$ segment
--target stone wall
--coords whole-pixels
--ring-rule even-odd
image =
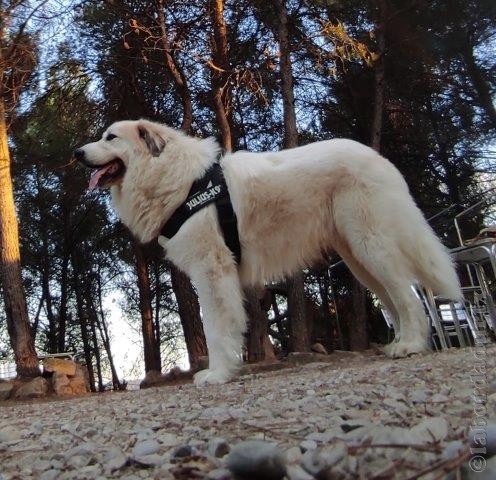
[[[64,396],[82,395],[90,391],[87,371],[86,367],[78,363],[68,359],[52,358],[43,359],[43,372],[42,376],[31,379],[16,379],[9,381],[4,381],[0,382],[0,401],[11,399],[18,399],[41,398],[49,395]]]

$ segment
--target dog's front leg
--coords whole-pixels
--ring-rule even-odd
[[[193,379],[196,385],[225,383],[237,373],[241,362],[241,353],[243,341],[243,336],[246,326],[246,316],[243,304],[242,292],[236,266],[232,258],[221,258],[217,255],[210,253],[211,258],[205,259],[201,269],[191,275],[193,282],[197,289],[203,316],[204,329],[209,355],[209,369],[198,372]]]

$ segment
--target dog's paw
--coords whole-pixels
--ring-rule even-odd
[[[216,370],[206,369],[198,372],[194,375],[194,384],[197,386],[201,386],[209,384],[222,384],[228,382],[232,378],[232,374],[228,371],[222,370]]]
[[[384,352],[388,357],[393,358],[399,358],[406,357],[410,355],[423,352],[428,350],[427,342],[423,340],[409,341],[411,342],[401,341],[396,342],[394,341],[384,347]]]

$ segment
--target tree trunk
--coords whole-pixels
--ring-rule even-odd
[[[139,305],[142,322],[142,332],[144,353],[145,371],[147,372],[152,370],[161,371],[161,365],[159,352],[160,346],[160,342],[155,336],[155,329],[151,299],[151,294],[148,264],[141,246],[132,238],[133,251],[134,251],[139,294]]]
[[[224,17],[224,0],[210,0],[210,13],[214,35],[212,43],[212,56],[211,79],[216,120],[220,130],[224,150],[228,151],[232,151],[232,141],[231,122],[229,118],[229,114],[230,92],[228,91],[229,61],[229,57],[227,35],[227,29]]]
[[[365,287],[358,282],[355,278],[353,278],[352,293],[353,310],[350,315],[349,339],[350,343],[350,350],[356,350],[360,351],[369,348],[369,341],[367,327],[366,291]]]
[[[192,122],[192,104],[190,92],[187,83],[186,78],[182,70],[176,62],[173,56],[172,56],[166,27],[165,12],[166,0],[156,0],[158,25],[161,32],[160,42],[161,41],[165,57],[165,66],[171,76],[173,81],[180,96],[183,108],[183,117],[181,127],[181,129],[187,132],[190,130]]]
[[[280,70],[284,120],[284,147],[293,148],[298,146],[298,134],[296,122],[293,75],[291,63],[291,47],[289,39],[288,22],[286,0],[275,0],[278,12],[278,39],[280,54]],[[301,272],[287,279],[289,326],[289,332],[290,336],[289,347],[291,351],[308,351],[310,347],[310,337],[307,322],[305,316],[304,278]],[[303,224],[298,228],[304,228]]]
[[[95,307],[93,299],[92,300],[93,294],[91,290],[88,290],[88,300],[91,301],[91,306],[94,313],[96,323],[104,346],[111,371],[113,390],[122,390],[122,385],[117,374],[111,349],[111,345],[110,338],[103,308],[102,297],[101,275],[97,275],[97,282],[98,310]]]
[[[380,153],[382,135],[386,83],[385,70],[386,38],[385,34],[386,22],[388,17],[386,0],[380,0],[379,5],[378,18],[376,32],[377,37],[378,57],[374,65],[374,77],[375,81],[374,90],[374,106],[371,133],[371,147]],[[352,282],[352,294],[353,314],[351,318],[350,330],[349,334],[350,340],[350,348],[353,350],[363,350],[369,348],[369,341],[367,327],[367,300],[366,289],[357,279],[353,277]]]
[[[311,344],[310,331],[306,314],[306,301],[304,291],[303,273],[299,273],[287,280],[288,298],[288,315],[289,351],[294,352],[302,352],[309,351]]]
[[[58,352],[65,352],[65,342],[67,318],[67,308],[69,284],[68,279],[69,260],[71,253],[71,249],[73,244],[70,237],[70,212],[68,207],[69,201],[65,199],[64,200],[61,207],[62,211],[64,237],[63,246],[63,254],[60,281],[60,285],[61,291],[58,321]],[[67,186],[67,192],[71,191],[69,186]],[[64,184],[66,180],[66,176],[64,174]]]
[[[18,377],[34,377],[40,374],[37,357],[29,324],[24,288],[22,284],[18,225],[14,202],[11,169],[10,153],[8,147],[8,141],[5,109],[2,98],[0,96],[0,262],[2,287],[8,330],[11,343],[14,352]]]
[[[104,387],[102,371],[101,362],[101,356],[100,351],[94,318],[93,318],[88,315],[90,329],[92,335],[91,340],[93,344],[93,352],[94,352],[96,368],[98,381],[98,388],[99,392],[104,391]],[[85,309],[88,313],[89,305],[85,305]]]
[[[156,257],[153,262],[154,264],[155,288],[155,302],[154,327],[155,331],[154,332],[156,340],[158,343],[158,348],[156,349],[156,353],[157,357],[156,362],[161,365],[161,335],[160,316],[161,296],[160,269],[160,265],[159,261]]]
[[[187,276],[173,265],[171,265],[171,276],[172,286],[175,293],[178,305],[180,318],[183,330],[188,353],[189,361],[191,370],[198,370],[200,357],[206,357],[208,354],[205,337],[201,320],[199,304],[198,299]]]
[[[374,64],[374,82],[375,80],[374,105],[371,133],[371,147],[380,153],[383,122],[385,87],[385,62],[384,58],[386,50],[385,25],[386,18],[386,0],[379,1],[379,21],[376,29],[377,47],[378,49],[377,53],[378,57]]]
[[[469,75],[477,95],[478,100],[481,107],[484,111],[489,121],[492,128],[496,128],[496,109],[494,105],[489,82],[484,73],[478,65],[474,55],[473,47],[469,39],[467,39],[467,43],[462,50],[462,55]]]
[[[96,392],[95,377],[92,356],[92,352],[88,334],[88,326],[86,314],[83,303],[82,294],[77,272],[74,272],[74,289],[76,298],[77,312],[81,333],[81,337],[83,344],[84,356],[89,378],[90,388],[92,392]]]
[[[256,362],[274,360],[275,358],[274,351],[268,335],[268,320],[266,311],[261,308],[260,301],[260,293],[259,289],[250,288],[245,290],[245,308],[249,321],[247,333],[247,342],[248,362],[252,363]]]

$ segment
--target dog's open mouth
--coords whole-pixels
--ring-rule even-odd
[[[121,159],[117,158],[109,162],[104,165],[96,167],[90,167],[95,169],[94,170],[91,175],[88,189],[91,191],[96,188],[103,188],[111,186],[113,184],[124,175],[125,171],[125,167]]]

